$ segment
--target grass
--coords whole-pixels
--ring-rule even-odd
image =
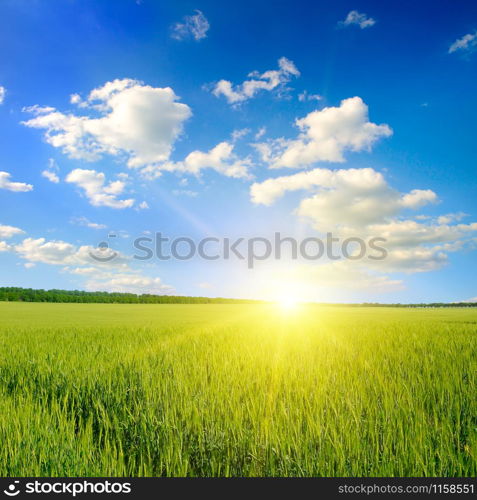
[[[0,476],[475,476],[477,472],[477,310],[459,309],[406,309],[303,306],[296,311],[283,312],[270,305],[145,305],[0,303]]]

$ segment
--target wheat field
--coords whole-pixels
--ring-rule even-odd
[[[273,305],[147,305],[0,303],[0,476],[476,476],[477,467],[477,309],[412,309],[304,305],[288,311]]]

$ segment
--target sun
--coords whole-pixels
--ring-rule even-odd
[[[297,310],[300,302],[293,297],[287,296],[289,297],[283,297],[277,300],[276,302],[277,306],[281,309],[281,311],[285,313],[289,313],[293,312]]]

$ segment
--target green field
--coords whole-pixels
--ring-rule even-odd
[[[0,476],[468,476],[477,474],[477,309],[409,309],[305,306],[287,313],[272,305],[148,305],[0,303]]]

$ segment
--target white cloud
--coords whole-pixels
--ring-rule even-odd
[[[43,170],[41,174],[44,178],[48,179],[50,182],[55,183],[59,183],[60,181],[59,177],[56,173],[49,170]]]
[[[311,101],[317,101],[322,100],[322,96],[318,94],[311,94],[306,90],[305,89],[302,93],[298,94],[298,99],[300,102]]]
[[[437,200],[437,195],[431,190],[425,190],[415,189],[410,192],[402,196],[400,203],[402,207],[413,209],[417,209],[430,203],[435,203]]]
[[[103,291],[123,293],[146,294],[164,295],[172,293],[175,290],[170,285],[164,284],[160,278],[153,278],[137,273],[125,273],[107,274],[99,275],[95,272],[95,277],[87,280],[85,284],[85,289],[93,291]]]
[[[22,229],[15,227],[7,225],[1,225],[0,223],[0,238],[7,239],[19,234],[23,234],[24,232]]]
[[[85,245],[79,247],[64,241],[49,241],[44,238],[25,238],[21,243],[14,245],[8,245],[0,240],[0,251],[8,251],[16,254],[25,261],[24,266],[29,269],[38,263],[62,267],[62,271],[71,275],[85,277],[84,287],[88,290],[97,291],[162,294],[171,293],[172,287],[162,283],[161,279],[142,275],[140,271],[132,269],[129,265],[130,259],[123,254],[108,248],[100,249]],[[100,255],[101,261],[93,257]]]
[[[74,275],[80,275],[80,276],[96,274],[98,273],[98,269],[95,267],[83,267],[71,268],[68,267],[64,268],[64,271]]]
[[[195,14],[183,17],[183,22],[177,23],[173,26],[171,35],[173,39],[182,40],[192,37],[194,40],[199,41],[207,37],[207,32],[210,27],[208,20],[200,10],[195,10]]]
[[[129,268],[119,271],[100,269],[97,267],[79,267],[75,268],[67,267],[63,271],[73,275],[82,276],[86,278],[84,285],[85,289],[91,291],[102,291],[123,293],[144,294],[155,294],[160,295],[172,293],[175,289],[171,286],[163,283],[161,279],[157,277],[144,276],[141,272],[135,271]]]
[[[370,149],[378,139],[392,135],[392,129],[386,124],[378,125],[369,121],[368,114],[368,107],[359,96],[342,100],[339,107],[329,107],[311,112],[303,118],[295,120],[300,132],[297,139],[291,140],[281,138],[254,145],[261,155],[263,161],[270,164],[271,168],[289,167],[294,168],[304,167],[319,161],[336,162],[345,162],[344,154],[346,150],[357,152]]]
[[[404,208],[415,209],[430,203],[437,203],[437,195],[429,190],[413,190],[409,193],[401,194],[390,187],[387,183],[382,174],[370,168],[354,169],[344,169],[334,170],[318,168],[309,171],[302,172],[292,175],[272,178],[260,183],[254,183],[250,189],[252,201],[257,204],[271,205],[288,191],[311,190],[316,192],[313,196],[303,199],[298,210],[299,214],[313,219],[316,226],[326,225],[339,226],[359,226],[384,220],[388,216],[396,215]]]
[[[76,93],[70,95],[70,103],[72,104],[79,105],[83,105],[81,97],[78,93]]]
[[[4,189],[15,192],[27,192],[33,190],[33,185],[20,182],[14,182],[10,181],[11,175],[10,173],[4,171],[0,171],[0,189]]]
[[[116,209],[120,209],[132,207],[134,203],[134,199],[118,199],[117,197],[122,194],[125,188],[125,182],[119,180],[106,183],[105,177],[104,173],[93,170],[75,169],[66,176],[66,182],[72,183],[83,189],[87,198],[93,206],[105,206]]]
[[[229,80],[221,80],[216,83],[212,91],[215,96],[223,95],[230,104],[236,104],[254,97],[260,90],[270,91],[277,89],[283,89],[286,83],[288,83],[292,77],[298,77],[300,73],[293,62],[283,56],[278,62],[279,70],[268,70],[261,74],[255,71],[249,74],[250,79],[245,81],[241,84],[234,86]]]
[[[367,231],[371,233],[378,234],[386,238],[388,245],[395,247],[406,247],[412,245],[416,242],[420,244],[432,244],[447,245],[456,241],[459,241],[467,235],[477,231],[477,223],[463,224],[441,224],[436,220],[432,219],[426,223],[418,222],[414,220],[406,219],[398,219],[394,218],[381,222],[376,222],[367,226]],[[451,247],[438,247],[441,249],[451,250]]]
[[[300,190],[311,191],[300,202],[294,213],[309,220],[319,233],[332,232],[334,236],[343,238],[360,238],[366,241],[374,237],[385,238],[386,242],[381,245],[389,252],[384,260],[368,262],[368,267],[381,272],[422,272],[440,268],[447,263],[449,253],[461,250],[465,247],[473,244],[477,230],[477,223],[464,224],[458,222],[464,214],[451,214],[439,217],[419,216],[412,220],[407,213],[438,202],[438,196],[431,190],[414,189],[407,193],[401,193],[394,189],[387,183],[382,174],[370,168],[333,170],[319,169],[276,178],[253,184],[250,189],[252,201],[257,204],[270,205],[287,192]]]
[[[439,224],[449,224],[453,222],[457,222],[461,220],[468,215],[462,212],[457,212],[459,213],[451,213],[440,216],[436,219]]]
[[[146,85],[139,81],[130,79],[117,79],[91,91],[85,101],[75,96],[73,100],[74,104],[90,112],[92,116],[63,113],[53,108],[35,105],[24,110],[33,113],[35,117],[22,123],[28,127],[46,129],[45,140],[54,147],[59,148],[71,158],[89,161],[96,161],[106,154],[127,158],[128,167],[140,167],[164,161],[168,159],[175,141],[182,132],[183,124],[191,115],[191,109],[185,104],[177,102],[178,98],[171,88],[157,88]]]
[[[257,132],[254,137],[256,141],[257,140],[261,138],[261,137],[265,135],[267,130],[265,126],[262,127],[261,126]]]
[[[303,283],[307,283],[312,285],[316,288],[320,283],[325,289],[333,288],[351,290],[372,290],[378,293],[388,292],[403,289],[403,282],[400,280],[392,279],[385,275],[371,272],[363,266],[348,260],[342,260],[340,261],[329,262],[319,265],[300,265],[292,270],[292,274]]]
[[[232,142],[235,142],[246,136],[246,135],[250,133],[250,129],[248,128],[242,128],[244,129],[239,129],[233,130],[232,134],[231,135]]]
[[[415,245],[415,247],[407,248],[392,248],[388,250],[388,254],[384,260],[373,263],[374,269],[379,269],[383,272],[397,272],[410,274],[434,271],[443,268],[448,262],[448,251],[453,251],[451,248],[445,251],[438,246],[434,247],[430,247],[421,245]]]
[[[355,10],[351,10],[348,14],[345,20],[339,23],[344,26],[357,25],[362,29],[364,29],[373,26],[376,22],[376,20],[370,17],[363,13],[360,13]]]
[[[234,145],[225,141],[215,146],[207,152],[203,152],[198,150],[189,153],[183,161],[164,163],[155,167],[143,169],[143,173],[147,176],[160,176],[162,171],[179,172],[196,175],[200,175],[202,170],[210,168],[227,177],[240,178],[250,178],[249,169],[251,162],[249,158],[241,159],[233,152]]]
[[[403,280],[390,278],[389,276],[370,271],[363,265],[356,265],[353,261],[343,261],[330,262],[316,267],[306,266],[303,270],[303,277],[310,280],[315,283],[324,283],[327,288],[331,288],[363,291],[370,290],[376,293],[385,293],[404,289]]]
[[[58,165],[54,159],[50,158],[48,161],[48,165],[46,169],[42,171],[41,175],[53,183],[59,183],[60,179],[58,175],[59,169]]]
[[[470,33],[465,35],[461,38],[456,40],[449,48],[448,53],[453,53],[459,51],[464,52],[474,50],[477,46],[477,31],[473,32],[475,33]]]
[[[0,86],[0,105],[3,104],[5,97],[6,93],[6,89],[2,86]]]
[[[81,226],[82,226],[94,229],[98,229],[98,230],[107,228],[108,227],[104,224],[96,223],[91,221],[83,216],[80,217],[74,217],[70,219],[71,223]]]
[[[8,250],[15,254],[28,263],[39,263],[56,266],[62,266],[64,271],[73,274],[80,274],[82,269],[94,269],[98,277],[101,273],[128,272],[133,272],[127,263],[131,260],[123,254],[108,247],[94,247],[87,245],[78,246],[61,240],[48,240],[44,238],[34,238],[28,237],[18,244],[9,246]],[[72,268],[76,268],[76,272],[72,272]]]
[[[15,251],[23,258],[31,262],[38,262],[55,265],[62,265],[77,260],[76,249],[72,244],[61,241],[47,241],[43,238],[33,239],[35,238],[26,238],[22,243],[15,246]]]
[[[143,210],[149,209],[150,208],[148,203],[146,201],[142,201],[138,206],[138,209]]]
[[[19,244],[14,246],[14,250],[22,258],[30,262],[43,263],[53,265],[81,265],[94,262],[88,253],[89,247],[82,247],[78,248],[71,244],[63,241],[48,241],[44,238],[26,238]]]
[[[4,241],[0,241],[0,252],[4,252],[11,251],[11,246],[9,245]]]
[[[259,296],[268,300],[279,300],[289,296],[299,301],[337,302],[342,300],[343,291],[354,292],[359,292],[361,296],[368,292],[375,293],[385,293],[402,290],[405,286],[402,280],[390,277],[385,274],[367,269],[362,263],[344,260],[330,262],[316,263],[296,261],[283,262],[280,266],[274,265],[257,269],[254,276],[254,288]]]

